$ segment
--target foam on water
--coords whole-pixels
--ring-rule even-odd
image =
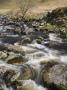
[[[54,41],[61,43],[62,43],[62,39],[57,36],[57,34],[51,33],[49,35],[49,40]]]
[[[25,53],[24,59],[25,58],[29,61],[24,64],[28,64],[32,67],[35,68],[38,72],[37,71],[38,75],[39,75],[40,71],[40,67],[41,67],[40,63],[44,61],[45,62],[47,62],[51,60],[58,61],[60,62],[67,63],[67,54],[64,54],[62,55],[59,50],[55,50],[47,47],[45,45],[37,44],[35,41],[34,43],[26,45],[27,46],[23,46],[15,44],[17,46],[21,47],[22,49]],[[21,81],[23,82],[23,86],[24,88],[27,87],[29,89],[30,86],[31,89],[29,90],[43,90],[47,90],[47,89],[40,85],[37,85],[40,83],[37,83],[36,79],[35,81],[31,80],[23,80],[25,81]],[[14,65],[10,65],[9,63],[9,65],[4,62],[0,61],[0,68],[2,66],[6,66],[6,68],[13,70],[17,71],[15,70],[19,71],[21,69],[19,68],[18,67]],[[50,34],[49,37],[50,40],[53,41],[59,42],[62,43],[62,39],[57,37],[58,36],[54,34]],[[4,83],[3,86],[3,90],[13,90],[11,87],[9,88],[8,89]],[[32,86],[34,88],[32,89]],[[39,80],[39,76],[38,77]],[[19,76],[19,73],[18,74]]]
[[[28,87],[28,86],[31,87],[31,89],[30,90],[48,90],[40,85],[37,85],[33,80],[25,80],[25,81],[23,81],[23,87],[26,87],[27,86]],[[34,88],[32,89],[32,88]]]
[[[37,64],[40,63],[41,61],[58,60],[59,59],[59,56],[58,56],[59,52],[56,50],[53,51],[53,50],[51,50],[48,48],[40,44],[34,43],[34,44],[30,44],[30,45],[28,45],[30,49],[29,50],[31,51],[33,50],[36,49],[36,51],[30,53],[26,53],[26,55],[25,58],[27,58],[29,60],[28,63],[33,64],[37,63]],[[31,47],[31,48],[30,47]],[[27,50],[28,50],[28,49]]]
[[[64,55],[60,56],[60,61],[64,63],[67,63],[67,55]]]

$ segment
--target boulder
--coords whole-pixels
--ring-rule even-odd
[[[30,38],[24,38],[21,42],[22,46],[24,44],[28,44],[32,42]]]
[[[7,52],[0,51],[0,59],[6,59],[7,57]]]
[[[17,80],[18,76],[19,78],[20,73],[19,68],[17,66],[6,64],[2,63],[4,64],[0,64],[0,77],[2,80],[2,85],[3,83],[7,86],[10,86],[12,82],[15,82],[13,81]],[[0,81],[1,83],[1,79]]]
[[[7,63],[10,64],[23,64],[27,61],[23,58],[21,57],[15,57],[11,59],[8,59]]]
[[[41,72],[42,80],[42,81],[45,87],[46,85],[49,89],[50,87],[50,90],[67,90],[67,65],[65,64],[58,64],[49,66],[47,65],[48,66],[45,65]]]
[[[7,58],[4,60],[9,64],[22,64],[26,62],[27,60],[24,59],[22,55],[13,53],[14,52],[10,52],[7,54],[9,54]]]

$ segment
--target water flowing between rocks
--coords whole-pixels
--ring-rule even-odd
[[[52,61],[60,63],[67,64],[67,53],[66,49],[67,42],[66,42],[67,40],[65,39],[60,38],[56,33],[48,33],[48,38],[43,39],[41,42],[42,43],[37,43],[37,39],[36,37],[31,41],[31,43],[29,39],[30,37],[31,39],[31,35],[23,36],[20,38],[19,38],[18,34],[14,34],[12,33],[14,32],[9,32],[9,30],[11,31],[13,29],[13,25],[11,29],[10,26],[6,27],[3,30],[3,26],[0,26],[0,32],[2,35],[0,37],[0,60],[1,58],[0,63],[0,90],[48,90],[48,88],[46,86],[44,87],[41,82],[41,76],[40,76],[42,68],[43,68],[45,63]],[[22,41],[22,43],[20,43],[21,38],[23,40],[25,40],[26,38],[27,41]],[[26,27],[26,31],[30,28]],[[7,33],[6,29],[7,27],[8,31]],[[25,43],[28,41],[29,41],[30,43]],[[32,37],[32,38],[34,37],[32,34]],[[28,37],[26,36],[30,36],[29,37],[28,39]],[[41,37],[39,40],[42,39]],[[31,27],[30,30],[32,29]],[[28,33],[27,31],[26,33]]]

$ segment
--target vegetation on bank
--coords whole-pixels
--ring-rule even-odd
[[[27,13],[29,9],[30,9],[35,6],[36,1],[30,0],[25,0],[27,1],[23,0],[18,0],[17,3],[17,4],[20,9],[21,14],[20,15],[18,11],[15,15],[12,15],[12,13],[9,13],[9,16],[13,21],[22,20],[30,26],[38,29],[39,31],[39,29],[51,31],[58,33],[60,33],[60,36],[64,38],[66,38],[67,36],[67,7],[62,8],[58,8],[52,11],[47,13],[48,14],[45,13],[37,15],[33,15],[29,14],[28,16],[28,13]],[[46,0],[37,0],[37,2],[41,1],[42,2]],[[8,14],[7,15],[8,17]]]
[[[36,21],[35,19],[35,25],[33,25],[37,28],[44,29],[48,29],[50,31],[55,31],[60,33],[61,37],[65,37],[63,38],[67,37],[67,7],[63,7],[65,8],[58,8],[54,10],[51,12],[49,12],[42,17],[42,15],[40,19],[41,20]],[[28,21],[31,21],[29,19],[31,18],[29,17],[30,18],[26,17],[26,15],[29,9],[33,7],[33,5],[34,7],[37,2],[38,4],[38,1],[44,2],[46,0],[39,0],[35,1],[31,0],[28,0],[24,1],[26,0],[21,1],[23,0],[18,0],[18,5],[20,9],[22,14],[22,18],[27,18]]]

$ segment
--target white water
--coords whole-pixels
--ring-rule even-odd
[[[34,43],[29,44],[26,46],[21,46],[25,53],[25,56],[24,57],[29,61],[25,63],[28,64],[34,68],[38,71],[39,74],[40,72],[40,67],[41,67],[40,63],[43,62],[47,62],[52,60],[64,63],[67,63],[67,54],[63,54],[62,56],[61,51],[53,49],[51,49],[45,46],[46,45],[37,44],[36,42],[32,42]],[[23,83],[23,87],[27,89],[24,90],[48,90],[42,86],[37,84],[35,81],[31,80],[26,80],[22,81]],[[50,34],[49,36],[49,40],[54,41],[60,43],[62,43],[62,39],[57,37],[58,36],[54,34]],[[0,64],[0,68],[1,66],[5,66],[6,64],[6,68],[14,70],[17,70],[15,69],[19,70],[16,66],[12,65],[7,65],[6,63],[2,62]],[[13,90],[11,87],[9,88],[8,89],[4,83],[3,86],[3,90]],[[39,77],[38,75],[38,77],[37,80]],[[16,43],[15,45],[17,45]],[[19,76],[19,73],[18,74]]]
[[[52,33],[49,34],[49,38],[51,41],[55,41],[61,43],[62,43],[62,39],[57,36],[56,34]]]
[[[40,85],[38,85],[32,80],[26,80],[21,83],[23,83],[23,87],[26,88],[25,90],[29,90],[27,89],[31,90],[47,90],[47,89]]]

